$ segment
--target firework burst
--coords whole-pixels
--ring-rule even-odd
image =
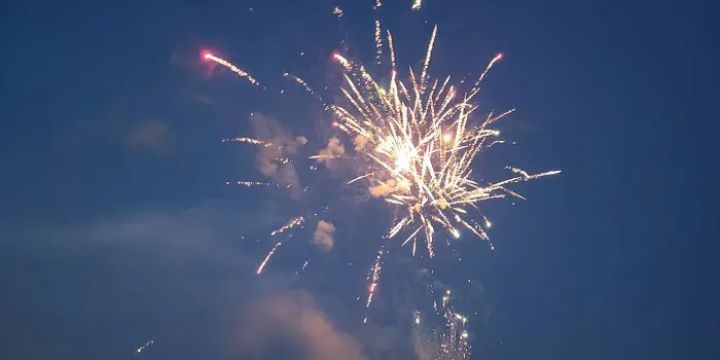
[[[384,243],[401,235],[403,240],[397,242],[403,246],[409,244],[414,257],[418,243],[423,244],[429,257],[434,257],[436,232],[441,229],[454,238],[459,238],[463,229],[483,240],[490,241],[487,230],[492,224],[480,210],[479,204],[485,201],[509,197],[525,199],[509,187],[514,184],[560,173],[559,169],[532,174],[516,167],[506,167],[513,174],[504,180],[492,182],[478,180],[473,174],[473,163],[477,156],[492,146],[504,142],[494,125],[514,111],[492,112],[483,116],[478,115],[475,100],[484,79],[496,63],[502,59],[502,53],[493,57],[470,88],[464,91],[452,84],[451,77],[435,78],[430,75],[430,65],[438,28],[433,28],[419,73],[409,68],[407,77],[401,80],[397,66],[392,34],[388,31],[383,32],[382,23],[375,21],[375,53],[378,66],[382,56],[388,56],[389,73],[380,77],[390,79],[381,81],[371,74],[362,63],[353,61],[338,53],[332,55],[342,69],[343,83],[339,90],[343,97],[336,103],[325,102],[332,97],[319,94],[304,79],[286,72],[284,77],[299,85],[331,114],[333,127],[345,135],[345,139],[331,138],[327,148],[307,159],[328,165],[332,161],[347,162],[355,172],[346,185],[362,184],[370,197],[382,199],[395,211],[369,274],[364,323],[377,291],[384,257],[390,249]],[[246,71],[209,52],[203,52],[203,59],[223,66],[256,86],[260,83]],[[261,148],[282,149],[283,145],[245,137],[237,137],[223,141],[251,144]],[[306,219],[302,216],[291,219],[286,225],[270,233],[272,237],[302,226]],[[259,275],[284,242],[276,241],[256,270]],[[467,332],[461,331],[451,341],[467,348]],[[235,183],[247,187],[269,186],[266,182],[240,181]],[[291,161],[285,151],[276,151],[282,164]],[[378,0],[375,9],[383,5]]]
[[[509,189],[508,185],[556,174],[561,171],[550,171],[534,174],[510,167],[515,176],[498,182],[482,183],[472,177],[472,163],[479,153],[498,142],[499,131],[492,128],[493,124],[514,111],[510,110],[497,115],[491,112],[474,126],[470,121],[478,107],[472,101],[478,92],[482,81],[495,63],[502,58],[500,54],[493,58],[468,92],[462,94],[450,82],[450,77],[441,80],[429,78],[429,67],[437,31],[434,27],[419,77],[409,68],[409,81],[398,80],[391,34],[387,34],[391,63],[390,83],[384,87],[370,75],[362,64],[356,64],[338,54],[334,56],[345,69],[342,93],[349,105],[331,105],[336,127],[347,134],[354,144],[358,157],[363,160],[365,173],[352,181],[366,180],[371,195],[382,199],[401,210],[401,215],[396,218],[387,235],[390,240],[405,230],[410,234],[401,244],[412,243],[413,255],[420,235],[424,235],[427,252],[431,258],[434,254],[433,241],[436,227],[443,228],[455,238],[460,236],[460,228],[464,228],[483,240],[489,240],[489,236],[483,227],[475,222],[468,212],[477,211],[480,202],[509,196],[523,198],[520,194]]]

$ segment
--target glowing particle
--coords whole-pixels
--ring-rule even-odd
[[[411,8],[412,11],[418,11],[421,9],[422,5],[422,0],[413,0],[413,2]]]

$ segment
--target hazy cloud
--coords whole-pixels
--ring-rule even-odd
[[[389,179],[387,182],[378,184],[378,185],[370,187],[368,189],[372,197],[382,197],[398,192],[404,192],[408,190],[409,184],[401,182],[399,183],[393,179]]]
[[[147,149],[155,151],[165,151],[171,142],[171,134],[166,123],[158,121],[148,121],[139,124],[130,130],[126,136],[125,141],[128,147],[138,149]]]
[[[276,120],[262,114],[256,113],[251,118],[252,123],[256,138],[270,144],[269,146],[260,146],[256,158],[256,165],[258,169],[262,174],[271,178],[280,185],[286,185],[290,187],[292,196],[298,198],[302,191],[299,177],[297,171],[289,160],[291,156],[297,153],[299,147],[307,143],[307,138],[300,136],[294,137],[289,130],[285,128]]]
[[[345,149],[343,145],[339,139],[332,136],[329,140],[326,148],[320,150],[316,157],[316,161],[319,163],[324,163],[325,166],[329,168],[335,163],[337,158],[345,154]]]
[[[361,135],[357,135],[354,139],[355,149],[358,152],[363,151],[366,145],[367,145],[368,139],[365,137]]]
[[[291,345],[293,358],[313,360],[367,360],[360,345],[353,337],[336,329],[323,312],[319,310],[310,295],[301,291],[294,291],[271,296],[246,307],[238,339],[238,348],[246,358],[252,359],[270,355],[282,356],[282,344],[287,348],[288,340],[293,340]]]
[[[335,226],[330,222],[320,220],[318,223],[313,235],[313,243],[321,249],[327,251],[333,248],[334,244],[334,238]]]

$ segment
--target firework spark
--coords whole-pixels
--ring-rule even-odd
[[[241,77],[247,79],[252,85],[259,86],[260,84],[254,77],[247,72],[239,68],[235,65],[230,62],[211,53],[206,51],[202,54],[202,58],[206,61],[211,61],[223,66],[235,73]]]
[[[510,114],[512,110],[496,115],[491,113],[478,125],[471,125],[470,120],[478,106],[470,101],[478,92],[482,81],[493,66],[502,56],[496,55],[486,67],[469,93],[462,95],[449,82],[450,78],[430,80],[429,68],[437,32],[436,26],[432,32],[419,77],[410,68],[408,81],[398,80],[394,69],[391,73],[389,84],[383,88],[360,64],[355,64],[338,54],[334,56],[345,69],[344,85],[341,89],[349,105],[330,105],[331,109],[336,118],[337,127],[353,139],[358,157],[363,160],[366,173],[351,181],[365,180],[372,195],[392,204],[404,213],[391,228],[387,238],[392,238],[407,228],[411,234],[404,243],[412,241],[414,250],[419,234],[423,233],[428,256],[434,256],[433,239],[436,226],[446,229],[455,239],[460,236],[459,228],[464,228],[483,240],[490,240],[487,232],[468,217],[469,211],[477,210],[480,202],[509,196],[524,199],[521,195],[509,189],[508,185],[556,174],[561,171],[551,171],[534,174],[510,167],[515,176],[498,182],[482,183],[472,178],[472,163],[479,153],[496,142],[499,131],[490,128],[494,123]],[[389,52],[393,58],[392,37],[388,31]]]
[[[412,4],[411,9],[413,11],[419,11],[422,7],[422,0],[414,0]]]
[[[308,84],[305,80],[297,76],[290,73],[284,73],[283,76],[292,80],[301,86],[302,86],[305,91],[312,96],[319,100],[321,104],[323,104],[327,109],[327,106],[324,101],[323,97],[316,93]]]

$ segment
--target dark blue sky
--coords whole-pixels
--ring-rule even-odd
[[[291,201],[277,193],[252,192],[224,186],[226,179],[260,178],[249,148],[221,143],[220,138],[250,133],[249,112],[259,112],[276,119],[296,133],[322,139],[328,137],[327,117],[280,75],[291,70],[317,85],[336,80],[337,69],[328,56],[346,39],[349,55],[372,61],[373,1],[214,1],[192,2],[72,1],[27,1],[0,3],[0,343],[1,359],[74,359],[323,358],[328,342],[350,352],[344,358],[406,358],[411,345],[405,330],[403,287],[418,280],[403,275],[408,261],[401,255],[379,295],[376,324],[360,327],[361,306],[355,302],[383,226],[375,207],[345,201],[333,220],[347,223],[335,241],[349,245],[317,261],[303,278],[293,272],[308,254],[302,246],[289,247],[267,277],[257,279],[252,273],[268,244],[267,232],[314,201]],[[439,279],[459,291],[462,311],[481,314],[470,319],[476,359],[720,359],[720,290],[716,285],[718,246],[717,136],[720,81],[717,14],[720,7],[714,1],[452,1],[426,0],[421,12],[409,12],[411,0],[388,1],[378,15],[395,34],[400,64],[417,65],[433,24],[440,26],[432,72],[462,77],[479,71],[498,50],[507,56],[491,75],[481,96],[482,109],[517,107],[519,111],[500,127],[518,145],[494,151],[486,163],[499,167],[507,163],[531,170],[562,168],[563,175],[520,186],[528,202],[488,205],[497,252],[470,240],[461,244],[464,263],[438,260]],[[209,47],[249,70],[273,91],[261,92],[226,71],[210,72],[197,55]],[[158,340],[143,354],[132,352],[149,338]],[[329,13],[337,3],[346,10],[341,22]],[[273,340],[266,343],[253,337],[271,333]]]

